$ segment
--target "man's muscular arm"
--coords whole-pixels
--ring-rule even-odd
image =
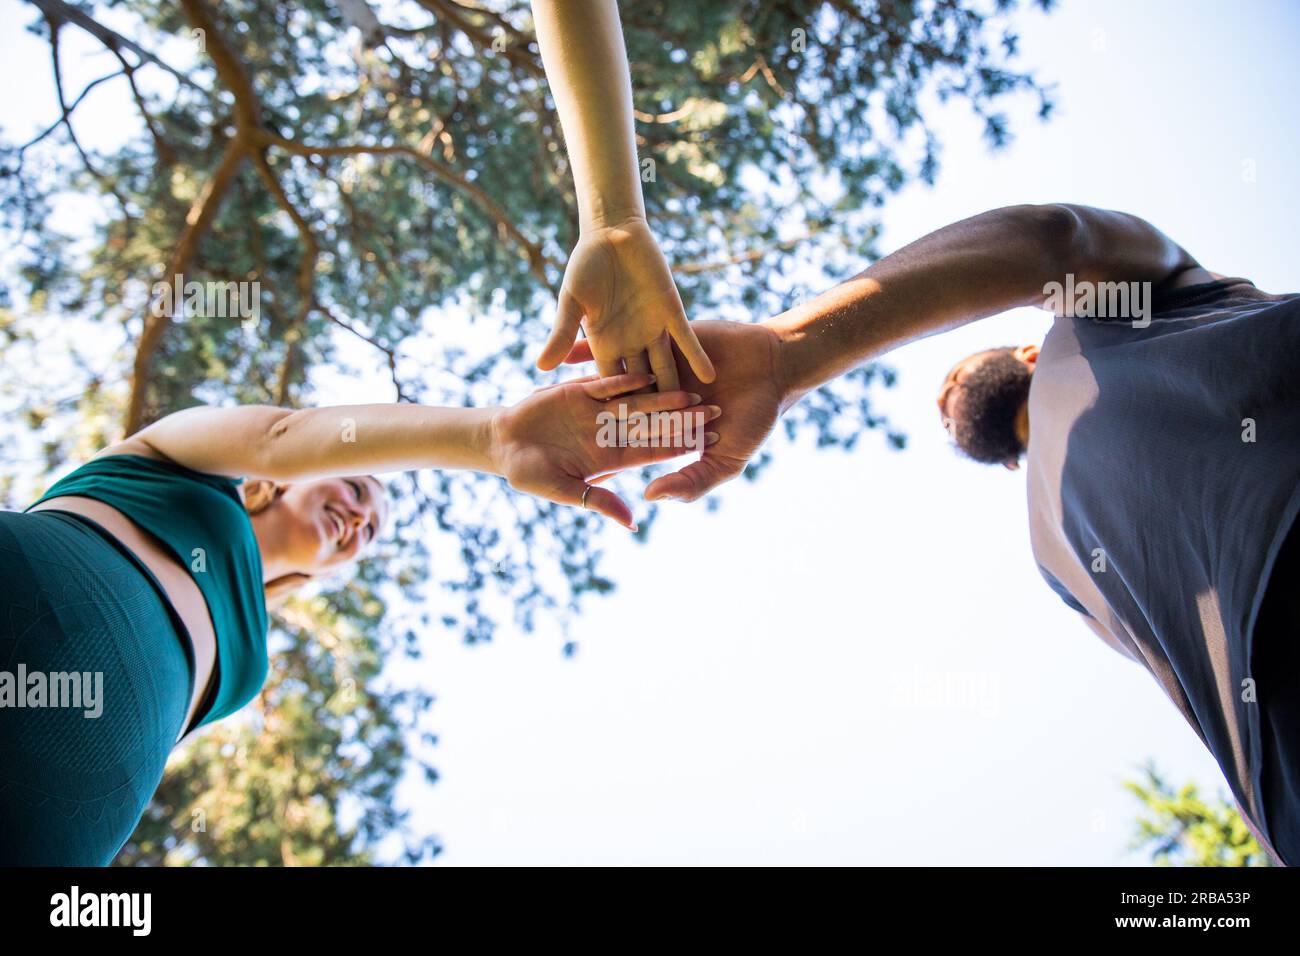
[[[646,493],[650,500],[669,497],[691,501],[742,472],[782,413],[811,390],[858,365],[912,341],[1020,306],[1045,306],[1048,283],[1063,282],[1069,273],[1079,281],[1149,281],[1156,285],[1181,285],[1213,279],[1180,247],[1148,223],[1127,214],[1065,204],[1011,206],[990,211],[939,229],[873,264],[858,276],[762,324],[695,323],[700,342],[720,359],[717,381],[703,384],[684,373],[682,384],[724,410],[716,428],[721,438],[696,462],[653,481]],[[590,353],[581,342],[570,360],[588,361]]]
[[[1006,206],[944,227],[881,259],[856,277],[767,323],[782,338],[787,383],[797,397],[863,362],[915,340],[1020,306],[1043,306],[1046,285],[1073,274],[1076,281],[1149,281],[1157,286],[1176,278],[1179,284],[1211,279],[1183,249],[1146,221],[1124,213],[1066,204]]]

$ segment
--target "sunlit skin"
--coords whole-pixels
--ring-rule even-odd
[[[580,326],[585,329],[600,376],[653,372],[659,392],[679,389],[679,366],[688,364],[698,381],[711,382],[716,372],[687,318],[669,266],[647,222],[633,113],[632,89],[618,6],[615,0],[532,0],[537,39],[571,167],[579,215],[579,239],[567,263],[558,299],[554,330],[536,361],[546,371],[559,365],[576,340]],[[674,344],[684,359],[679,365],[674,356]]]
[[[252,516],[251,520],[262,556],[265,582],[289,575],[317,576],[360,558],[378,537],[386,519],[389,507],[387,493],[378,480],[370,476],[351,476],[279,484],[281,493],[270,506]]]
[[[985,350],[969,356],[957,363],[946,375],[936,398],[943,427],[951,433],[956,422],[960,420],[962,387],[967,378],[992,350]],[[1027,447],[1029,438],[1029,424],[1028,401],[1018,409],[1015,421],[1015,430],[1021,444]],[[1040,350],[1040,346],[1031,344],[1017,347],[1012,356],[1033,370]],[[1003,464],[1010,470],[1018,470],[1019,462],[1011,461]]]

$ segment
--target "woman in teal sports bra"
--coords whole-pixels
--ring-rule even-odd
[[[387,506],[383,485],[368,474],[433,467],[464,468],[504,476],[512,488],[564,504],[586,507],[634,529],[629,506],[597,481],[624,468],[665,460],[689,450],[719,410],[680,390],[630,395],[655,381],[650,374],[626,374],[551,385],[509,408],[438,408],[410,404],[345,406],[295,411],[274,407],[194,408],[175,413],[102,452],[59,481],[23,513],[0,511],[0,865],[107,865],[130,836],[157,786],[177,737],[235,712],[257,695],[267,674],[267,603],[305,582],[354,562],[380,534]],[[600,440],[609,414],[669,412],[673,428],[654,444],[618,447]]]

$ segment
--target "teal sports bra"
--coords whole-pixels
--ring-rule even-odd
[[[195,471],[175,463],[131,454],[118,454],[92,459],[55,483],[29,508],[56,496],[77,495],[95,499],[115,508],[148,533],[160,540],[189,572],[206,601],[214,627],[217,651],[212,689],[196,711],[195,722],[186,732],[223,718],[239,710],[259,693],[268,673],[267,638],[268,625],[261,556],[250,519],[237,489],[241,480]]]

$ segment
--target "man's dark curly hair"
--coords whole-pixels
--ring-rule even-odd
[[[997,465],[1019,460],[1025,449],[1015,431],[1015,417],[1028,398],[1032,376],[1031,368],[1014,356],[1014,347],[990,349],[985,358],[966,376],[954,409],[953,435],[958,449],[974,461]]]

